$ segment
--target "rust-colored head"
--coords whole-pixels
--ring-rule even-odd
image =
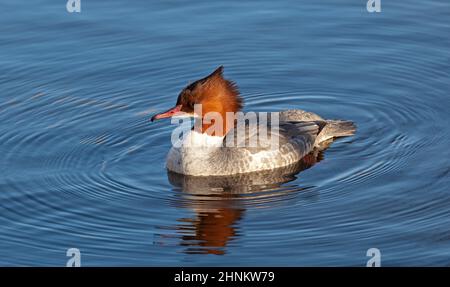
[[[190,84],[182,90],[178,97],[176,106],[166,112],[153,116],[152,121],[157,119],[166,118],[181,114],[187,114],[191,116],[196,116],[202,120],[207,113],[214,112],[218,113],[222,116],[223,122],[223,132],[218,134],[213,133],[212,135],[222,136],[228,132],[231,127],[226,120],[226,113],[229,112],[237,113],[242,107],[242,100],[239,94],[238,88],[234,82],[227,80],[223,77],[223,66],[221,66],[212,73],[206,77],[196,81]],[[195,114],[194,109],[195,105],[201,105],[201,114]],[[212,123],[202,123],[202,132],[205,132]]]

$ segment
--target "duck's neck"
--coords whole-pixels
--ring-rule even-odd
[[[242,106],[242,101],[236,89],[232,90],[226,90],[226,92],[219,93],[213,100],[203,102],[201,115],[203,115],[197,119],[196,126],[197,130],[210,136],[215,136],[224,137],[234,126],[236,113],[240,111]]]
[[[210,136],[223,137],[234,127],[235,119],[236,112],[232,111],[228,111],[224,109],[224,110],[205,113],[203,117],[196,119],[194,130],[195,129],[203,134]]]

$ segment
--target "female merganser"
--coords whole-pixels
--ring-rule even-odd
[[[223,77],[223,67],[221,66],[208,76],[192,83],[182,90],[178,97],[175,107],[167,111],[153,116],[152,121],[159,119],[177,116],[191,116],[195,118],[195,126],[182,139],[172,147],[168,155],[166,165],[169,170],[176,173],[195,176],[220,176],[259,171],[269,170],[294,164],[316,149],[321,149],[335,138],[353,135],[356,129],[355,125],[350,121],[334,120],[326,120],[313,113],[300,110],[289,110],[272,113],[268,120],[261,120],[258,116],[256,126],[245,122],[244,126],[238,126],[235,118],[228,120],[230,114],[236,114],[241,110],[243,102],[237,87],[234,82],[227,80]],[[224,121],[211,120],[208,116],[212,114],[220,116]],[[261,139],[261,130],[267,131],[268,135]],[[278,143],[269,147],[267,141]],[[244,129],[244,139],[239,129]],[[275,123],[269,122],[273,117]],[[200,112],[196,107],[201,106]],[[215,128],[219,124],[221,128]],[[256,145],[248,145],[256,142]]]

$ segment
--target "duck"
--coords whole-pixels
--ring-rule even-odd
[[[168,153],[166,160],[166,168],[171,172],[184,175],[195,176],[229,176],[239,174],[269,171],[292,165],[300,161],[306,156],[318,150],[324,150],[337,138],[355,135],[356,125],[350,120],[331,120],[325,119],[314,113],[298,109],[292,109],[266,113],[243,112],[243,101],[236,83],[224,77],[224,67],[220,66],[210,74],[189,84],[179,93],[175,106],[164,112],[154,114],[151,118],[152,122],[166,118],[183,119],[194,119],[192,127],[183,132],[181,136],[172,136],[172,146]]]

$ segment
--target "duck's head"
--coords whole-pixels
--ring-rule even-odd
[[[213,112],[218,113],[222,116],[223,122],[223,134],[226,134],[231,127],[226,120],[226,114],[230,112],[235,113],[241,110],[243,104],[237,87],[235,83],[224,78],[223,73],[224,68],[221,66],[212,73],[206,77],[196,81],[190,84],[182,90],[178,97],[175,107],[170,109],[165,112],[154,115],[150,121],[177,116],[191,116],[203,120],[206,114]],[[207,130],[207,128],[213,123],[209,122],[207,124],[202,122],[202,132]],[[201,109],[195,109],[196,105],[200,105]]]

